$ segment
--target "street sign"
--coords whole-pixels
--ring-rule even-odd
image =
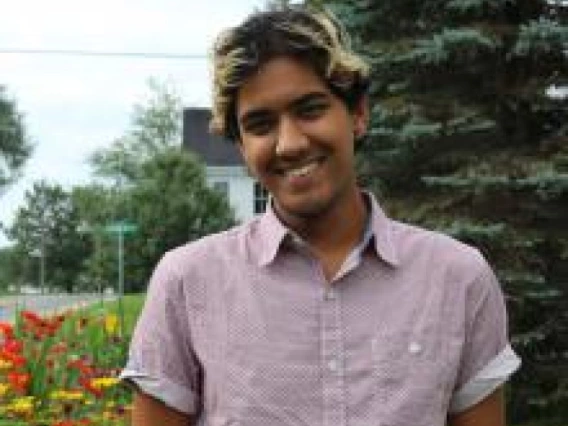
[[[138,228],[136,224],[129,222],[116,222],[106,225],[104,228],[104,232],[112,234],[130,234],[136,232]]]

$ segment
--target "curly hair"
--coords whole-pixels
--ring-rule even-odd
[[[313,11],[300,6],[287,6],[284,8],[253,13],[240,25],[226,30],[219,35],[213,46],[213,103],[210,130],[231,140],[240,140],[236,108],[237,93],[247,79],[256,74],[261,67],[269,61],[277,57],[287,56],[303,62],[310,66],[327,85],[331,91],[345,103],[348,109],[352,111],[367,91],[369,84],[369,68],[365,61],[352,50],[349,36],[339,22],[329,11]]]

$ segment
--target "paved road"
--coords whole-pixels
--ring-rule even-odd
[[[97,294],[57,294],[55,295],[31,295],[9,296],[0,297],[0,321],[13,321],[16,310],[27,309],[39,313],[45,313],[52,312],[79,305],[83,303],[90,303],[97,302],[101,297]],[[105,296],[105,300],[113,300],[116,296]]]

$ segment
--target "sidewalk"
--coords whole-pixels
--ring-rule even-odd
[[[78,308],[101,300],[101,296],[97,294],[88,293],[90,294],[68,294],[30,295],[6,296],[0,297],[0,321],[13,321],[17,311],[25,309],[33,311],[40,314],[45,314],[71,308]],[[104,295],[104,301],[111,301],[116,299],[117,295]]]

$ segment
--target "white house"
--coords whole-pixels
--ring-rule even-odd
[[[268,198],[268,193],[249,174],[245,166],[235,143],[218,136],[210,134],[209,129],[210,110],[205,108],[186,108],[183,115],[183,143],[184,147],[196,154],[206,165],[206,178],[209,186],[225,194],[235,212],[235,217],[240,221],[248,219],[255,215],[264,211]]]

